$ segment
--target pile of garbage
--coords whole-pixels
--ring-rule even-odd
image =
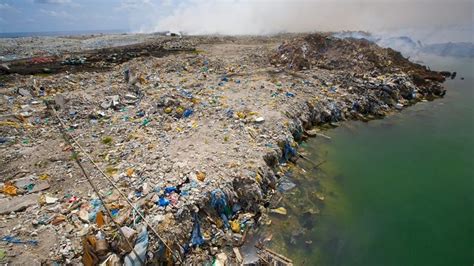
[[[282,172],[287,167],[298,162],[298,144],[307,137],[323,135],[310,129],[316,126],[336,123],[349,119],[367,120],[382,117],[417,102],[442,96],[445,90],[436,79],[415,79],[410,69],[421,73],[417,65],[410,63],[408,68],[394,60],[390,67],[377,67],[381,60],[369,61],[365,52],[386,58],[390,52],[375,46],[345,39],[347,46],[362,49],[352,53],[344,50],[344,46],[322,34],[313,34],[306,37],[287,35],[272,37],[222,37],[208,36],[174,38],[167,48],[178,47],[184,51],[155,57],[140,53],[140,47],[162,47],[162,42],[134,46],[132,51],[142,55],[123,62],[119,59],[106,70],[34,75],[9,74],[0,76],[0,177],[0,249],[8,262],[21,264],[44,263],[103,265],[153,263],[215,264],[241,263],[247,259],[240,249],[249,234],[256,232],[260,226],[271,226],[271,216],[288,216],[286,209],[272,200],[272,196],[297,186]],[[96,62],[108,61],[119,53],[113,49],[102,51]],[[288,66],[295,67],[301,71],[288,71]],[[126,58],[128,50],[119,49]],[[268,64],[274,59],[275,67]]]
[[[428,70],[426,67],[411,62],[400,53],[390,48],[381,48],[369,40],[352,38],[342,39],[329,34],[311,34],[286,41],[278,47],[272,58],[272,64],[283,65],[290,69],[297,70],[311,69],[313,67],[334,70],[345,70],[358,73],[370,71],[389,72],[394,72],[401,70],[408,72],[413,72],[424,77],[428,76],[438,81],[443,81],[443,76],[436,72]]]

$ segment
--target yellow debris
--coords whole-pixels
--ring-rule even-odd
[[[180,106],[178,108],[177,106],[176,113],[180,115],[183,114],[184,110],[184,108]]]
[[[0,121],[0,126],[6,126],[11,127],[18,128],[21,126],[18,123],[9,121]]]
[[[237,221],[230,221],[230,225],[233,232],[236,233],[240,233],[240,223]]]
[[[198,180],[202,182],[203,181],[205,180],[206,174],[202,172],[198,172],[196,176]]]
[[[17,188],[14,186],[9,184],[5,184],[2,190],[4,191],[2,192],[11,196],[13,196],[17,195]]]
[[[262,182],[262,178],[259,173],[257,173],[255,178],[258,183],[261,183]]]
[[[280,207],[278,208],[270,210],[272,211],[270,212],[275,213],[283,215],[287,215],[287,211],[284,207]]]

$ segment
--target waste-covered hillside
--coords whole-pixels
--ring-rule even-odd
[[[298,145],[304,138],[321,136],[320,126],[337,124],[348,119],[368,120],[382,117],[421,101],[432,100],[445,94],[441,83],[449,73],[440,73],[412,63],[393,50],[381,48],[364,40],[337,39],[326,34],[289,34],[266,37],[187,36],[181,37],[140,36],[141,43],[133,43],[126,37],[126,46],[80,48],[80,41],[70,41],[72,48],[47,50],[61,45],[62,38],[28,40],[44,45],[30,45],[19,52],[12,48],[9,59],[1,62],[0,89],[0,241],[0,262],[30,265],[42,263],[74,264],[135,265],[141,262],[154,263],[238,263],[247,258],[240,248],[258,227],[271,226],[272,216],[287,214],[273,196],[292,186],[282,179],[289,166],[299,163]],[[98,198],[86,175],[100,194]]]

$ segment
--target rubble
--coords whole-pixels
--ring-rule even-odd
[[[3,84],[0,88],[0,159],[1,187],[14,186],[0,193],[1,234],[38,241],[38,246],[2,246],[6,254],[21,252],[35,256],[8,257],[9,263],[30,264],[36,259],[46,264],[113,264],[117,262],[133,265],[142,260],[152,263],[168,263],[201,264],[212,261],[222,264],[235,263],[242,260],[239,248],[246,240],[246,235],[260,226],[270,226],[274,216],[283,217],[298,210],[281,208],[271,202],[271,195],[291,191],[296,185],[280,170],[297,163],[299,143],[306,137],[325,137],[311,128],[353,119],[365,120],[379,118],[426,99],[430,100],[445,95],[439,73],[408,61],[394,51],[356,40],[334,40],[324,34],[301,35],[297,34],[262,37],[189,36],[156,40],[126,48],[105,49],[92,61],[89,56],[82,64],[56,64],[62,61],[36,60],[34,66],[50,67],[55,74],[12,74],[14,64],[0,77]],[[92,190],[76,162],[82,164],[104,201]],[[152,47],[166,47],[174,52],[154,54]],[[108,67],[99,70],[85,66],[92,62]],[[65,141],[69,135],[80,144],[82,149]],[[82,58],[75,55],[58,53],[56,58]],[[79,66],[82,71],[68,71]],[[61,123],[53,113],[55,107]],[[143,54],[138,48],[148,48]]]

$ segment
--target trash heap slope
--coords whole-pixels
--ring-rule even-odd
[[[157,56],[142,56],[112,65],[105,71],[60,72],[56,74],[24,75],[12,74],[0,76],[0,107],[2,111],[0,130],[1,220],[0,233],[3,242],[11,244],[3,246],[10,262],[28,264],[35,262],[85,264],[143,259],[151,263],[177,263],[180,259],[189,264],[213,261],[239,263],[239,246],[245,242],[246,236],[261,226],[271,226],[271,217],[288,213],[272,196],[295,187],[289,183],[286,174],[300,157],[298,150],[299,143],[308,137],[321,135],[313,128],[352,119],[368,120],[382,117],[421,101],[443,96],[445,91],[440,83],[442,75],[410,62],[393,51],[378,47],[365,41],[331,39],[325,34],[254,37],[191,36],[173,40],[178,48],[190,42],[196,46],[186,51]],[[58,119],[47,106],[56,106],[58,115],[66,127],[66,132],[77,140],[86,152],[74,153],[72,147],[62,136]],[[81,162],[104,198],[101,202],[83,177],[75,159]],[[99,172],[104,172],[127,198],[124,198]],[[137,254],[126,244],[127,240],[136,248]],[[94,160],[98,168],[88,160],[86,154]],[[106,208],[110,210],[113,217],[108,218]],[[145,227],[143,216],[151,226]],[[126,239],[119,235],[119,227]],[[153,231],[164,240],[164,244]]]

